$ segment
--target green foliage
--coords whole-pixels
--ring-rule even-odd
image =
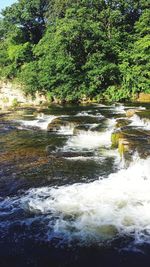
[[[19,102],[15,97],[12,102],[12,108],[16,108],[19,107],[20,103]]]
[[[150,27],[149,23],[150,19],[150,12],[149,10],[145,10],[145,12],[141,15],[140,20],[136,23],[135,27],[137,34],[136,33],[136,38],[133,44],[132,44],[130,53],[124,53],[122,63],[120,67],[121,69],[123,80],[122,85],[123,88],[133,94],[140,92],[150,92]]]
[[[116,101],[130,99],[138,92],[150,92],[150,27],[149,23],[150,19],[150,14],[147,1],[143,0],[138,1],[128,0],[111,0],[106,1],[100,0],[24,0],[20,0],[2,12],[3,16],[0,21],[0,76],[12,79],[17,78],[20,82],[26,93],[34,94],[37,90],[48,95],[50,100],[57,99],[71,101],[77,101],[83,98],[92,98],[99,99],[104,98],[109,101]]]
[[[129,100],[131,97],[130,91],[127,89],[126,91],[124,88],[120,88],[113,86],[109,86],[105,91],[103,94],[104,99],[106,99],[108,101],[114,102],[122,100],[124,101],[125,100]]]
[[[34,95],[37,90],[39,89],[38,84],[39,86],[38,79],[38,69],[37,62],[35,61],[27,63],[26,63],[22,66],[21,71],[18,76],[19,80],[23,83],[22,84],[24,90],[27,94],[29,93],[33,95]]]
[[[16,26],[21,28],[23,31],[26,41],[29,41],[33,43],[37,43],[41,38],[45,29],[45,19],[44,15],[47,9],[48,4],[49,0],[19,0],[18,2],[13,4],[9,7],[6,7],[2,12],[3,17],[4,15],[4,22],[11,26],[11,24],[15,24]]]

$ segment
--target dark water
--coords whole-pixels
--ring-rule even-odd
[[[63,266],[149,266],[150,256],[150,217],[149,213],[150,209],[150,160],[149,156],[150,136],[149,105],[144,104],[138,105],[96,105],[76,106],[72,105],[60,106],[52,106],[47,109],[21,109],[0,116],[0,244],[0,266],[13,266],[17,267],[24,266]],[[134,145],[131,151],[130,164],[126,165],[123,159],[116,148],[112,148],[111,135],[116,129],[116,123],[120,118],[127,120],[128,124],[125,129]],[[62,125],[50,132],[47,131],[47,125],[59,116]],[[130,118],[125,117],[128,108],[136,108],[140,112]]]

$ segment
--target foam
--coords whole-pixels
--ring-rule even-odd
[[[136,114],[132,116],[131,119],[132,122],[131,122],[130,126],[134,126],[139,127],[145,130],[150,130],[150,120],[142,118],[141,118],[137,115]]]
[[[36,119],[32,120],[17,120],[16,122],[20,123],[22,127],[28,128],[29,127],[33,128],[36,127],[42,130],[46,130],[49,123],[53,121],[52,120],[56,118],[56,116],[52,115],[47,115],[41,114],[37,116]]]
[[[86,116],[96,118],[104,118],[104,116],[100,113],[98,112],[95,114],[90,113],[93,111],[89,111],[85,112],[87,111],[82,111],[78,113],[74,116],[79,117]]]
[[[44,187],[46,188],[33,189],[28,192],[28,195],[21,200],[22,205],[33,213],[40,213],[44,214],[51,213],[58,218],[53,225],[55,233],[66,234],[71,235],[71,238],[78,238],[85,242],[91,242],[97,240],[102,243],[105,240],[113,239],[117,235],[134,235],[135,240],[144,241],[150,234],[150,194],[150,158],[146,160],[139,160],[131,165],[128,169],[121,170],[114,174],[111,174],[107,179],[103,179],[87,184],[76,184],[54,188]]]
[[[28,224],[30,227],[30,221],[39,220],[45,223],[46,235],[42,237],[49,240],[54,237],[60,238],[65,242],[73,242],[76,240],[82,245],[91,245],[93,242],[101,245],[114,240],[114,238],[128,236],[133,237],[135,245],[146,243],[150,243],[150,171],[150,158],[142,159],[135,157],[133,162],[127,169],[123,169],[111,174],[106,178],[101,177],[97,180],[93,182],[87,183],[68,185],[57,187],[50,187],[34,188],[29,190],[21,196],[12,198],[8,198],[0,202],[0,207],[5,213],[0,216],[6,216],[8,214],[14,214],[21,209],[30,214],[29,220],[24,219],[20,222]],[[8,222],[6,220],[6,225],[2,222],[6,228]]]
[[[66,150],[81,150],[85,149],[88,150],[92,149],[92,150],[102,146],[109,147],[111,144],[111,134],[113,130],[116,120],[114,119],[109,119],[108,122],[108,128],[103,132],[92,131],[88,130],[89,131],[83,131],[75,136],[73,136],[70,138],[68,140],[64,148]]]

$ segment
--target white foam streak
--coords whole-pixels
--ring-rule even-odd
[[[141,127],[142,128],[146,130],[150,130],[150,120],[142,118],[144,119],[142,119],[137,115],[135,114],[135,115],[131,117],[131,121],[132,121],[130,125],[131,126]]]
[[[119,114],[125,114],[126,113],[125,110],[125,106],[121,105],[117,106],[114,108],[114,113]]]
[[[93,114],[91,113],[92,111],[91,112],[89,111],[85,112],[87,111],[82,111],[78,113],[74,116],[79,117],[86,116],[96,118],[104,118],[104,116],[100,113]]]
[[[57,134],[66,135],[73,135],[74,127],[75,126],[68,125],[66,126],[61,126],[59,130],[58,129]]]

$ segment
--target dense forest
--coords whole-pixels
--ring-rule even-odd
[[[17,2],[6,8],[1,12],[0,23],[0,78],[18,82],[22,87],[25,92],[33,94],[37,91],[44,93],[50,100],[57,99],[69,101],[77,101],[84,98],[89,98],[99,100],[104,98],[107,100],[115,101],[132,99],[140,92],[150,92],[150,2],[146,0],[18,0]]]

